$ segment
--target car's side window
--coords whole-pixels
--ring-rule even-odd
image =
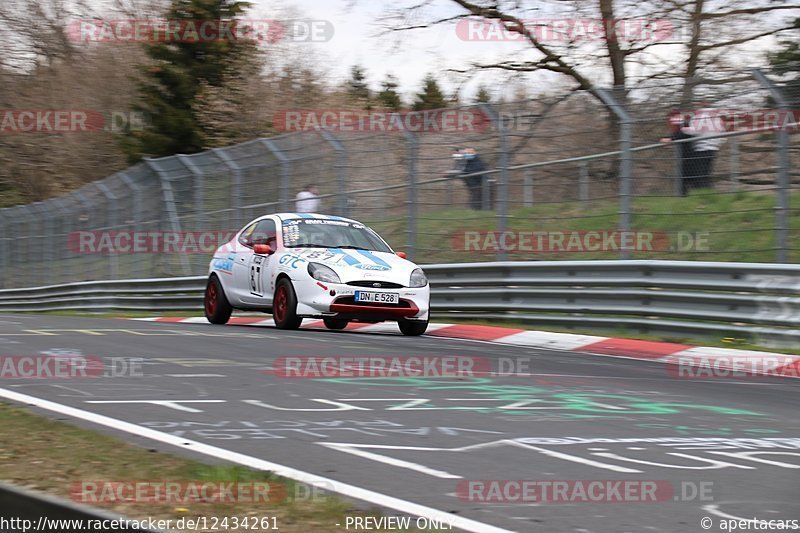
[[[253,235],[257,225],[257,223],[253,223],[244,230],[241,234],[239,238],[239,242],[244,245],[249,247],[253,247]]]
[[[277,234],[275,221],[271,219],[266,219],[259,222],[258,223],[251,237],[252,241],[252,245],[259,244],[267,244],[274,250],[277,244]]]

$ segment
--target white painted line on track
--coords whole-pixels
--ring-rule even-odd
[[[397,498],[357,486],[341,482],[283,465],[165,433],[131,423],[35,397],[0,388],[0,397],[86,421],[202,454],[259,470],[267,471],[314,486],[318,486],[343,495],[408,514],[451,525],[452,527],[475,533],[508,533],[512,531],[450,513]]]

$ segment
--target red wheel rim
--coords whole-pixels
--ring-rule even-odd
[[[206,311],[209,316],[213,316],[215,313],[217,305],[217,291],[215,283],[212,283],[207,286],[205,305],[206,307]]]
[[[277,322],[282,322],[286,315],[288,304],[288,300],[287,291],[285,286],[279,286],[276,292],[274,306],[274,317]]]

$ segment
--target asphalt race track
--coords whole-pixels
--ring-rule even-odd
[[[97,356],[123,375],[73,379],[0,379],[0,398],[26,402],[20,394],[134,424],[109,424],[105,418],[75,421],[150,447],[190,454],[217,449],[295,469],[386,496],[386,514],[404,514],[390,504],[397,499],[461,516],[472,530],[611,532],[720,530],[718,524],[722,518],[800,519],[800,390],[798,380],[758,377],[743,379],[678,379],[662,364],[442,338],[311,330],[288,332],[265,327],[159,323],[47,316],[1,315],[0,320],[0,356],[49,354]],[[514,376],[487,375],[458,378],[291,378],[274,375],[273,360],[288,356],[411,356],[475,356],[524,371]],[[481,503],[456,492],[470,480],[650,480],[674,490],[655,502]],[[133,376],[120,366],[126,358],[142,358],[141,375]],[[701,529],[702,517],[712,518],[712,529]],[[148,428],[134,436],[130,427]],[[166,437],[155,442],[152,429]]]

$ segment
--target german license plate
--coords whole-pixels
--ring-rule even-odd
[[[374,303],[399,304],[399,295],[395,293],[372,292],[366,291],[355,291],[355,302]]]

